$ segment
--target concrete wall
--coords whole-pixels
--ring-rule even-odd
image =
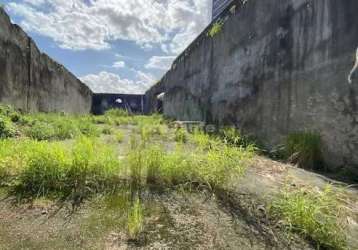
[[[89,88],[66,69],[45,54],[41,53],[31,38],[18,26],[11,23],[9,18],[2,8],[0,8],[0,103],[10,104],[25,111],[34,112],[57,112],[80,113],[86,113],[90,111],[92,93]]]
[[[165,92],[165,88],[166,89],[164,85],[165,81],[160,81],[157,83],[148,90],[145,94],[145,102],[144,109],[145,113],[149,114],[158,112],[157,107],[158,109],[158,101],[157,96],[162,93]]]
[[[243,4],[236,0],[237,7],[235,13],[224,13],[222,17],[226,21],[220,33],[212,38],[206,35],[208,30],[204,31],[174,63],[171,70],[164,76],[159,85],[154,87],[166,92],[164,100],[164,114],[170,117],[183,120],[201,120],[215,123],[236,125],[247,133],[255,135],[269,147],[276,145],[282,141],[286,135],[292,132],[305,130],[316,131],[322,135],[326,162],[332,166],[358,165],[358,72],[354,73],[352,84],[348,84],[348,75],[353,66],[358,45],[358,0],[250,0]],[[153,103],[155,88],[147,92],[148,104]]]

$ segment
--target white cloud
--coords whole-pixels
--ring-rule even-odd
[[[145,67],[148,69],[153,69],[168,70],[171,66],[171,65],[175,58],[175,56],[152,56],[149,61]]]
[[[24,0],[20,2],[12,2],[7,5],[8,9],[13,13],[23,17],[21,24],[26,30],[50,37],[62,48],[77,50],[91,49],[100,50],[110,48],[111,41],[120,40],[134,41],[142,47],[149,49],[156,45],[167,44],[162,48],[167,48],[167,53],[178,53],[190,43],[203,29],[209,22],[210,15],[209,0],[112,0]]]
[[[155,78],[150,74],[139,71],[136,72],[136,80],[122,79],[119,75],[104,71],[103,71],[97,74],[91,74],[84,76],[80,78],[83,82],[89,86],[93,92],[98,93],[110,93],[133,94],[142,94],[152,86],[155,82]]]
[[[125,62],[123,61],[116,61],[118,62],[113,62],[115,63],[111,66],[114,68],[124,68],[125,66]]]
[[[59,47],[74,50],[101,50],[110,49],[114,41],[123,40],[134,42],[142,48],[147,53],[154,48],[159,48],[168,56],[152,56],[147,63],[141,56],[131,57],[116,55],[116,62],[107,64],[106,68],[122,68],[132,66],[136,68],[167,70],[177,54],[181,53],[185,48],[204,28],[210,22],[210,0],[12,0],[6,6],[12,15],[16,15],[21,18],[20,24],[24,29],[53,39]],[[104,71],[97,74],[90,74],[80,78],[96,92],[137,93],[142,93],[150,87],[155,81],[154,77],[150,74],[135,70],[135,77],[131,79],[123,79],[119,75]]]
[[[24,0],[25,3],[28,3],[34,6],[39,6],[44,4],[46,0]]]

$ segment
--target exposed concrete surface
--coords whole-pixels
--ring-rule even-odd
[[[347,78],[355,62],[356,51],[358,44],[358,1],[354,0],[264,0],[250,0],[243,3],[236,1],[236,12],[230,14],[220,32],[212,38],[208,36],[206,29],[174,63],[171,70],[164,76],[160,83],[147,92],[148,105],[152,105],[156,90],[165,91],[164,108],[165,115],[179,120],[199,120],[223,124],[234,124],[245,131],[256,136],[269,147],[279,144],[291,132],[304,130],[317,131],[322,135],[326,162],[333,166],[344,167],[350,165],[358,165],[358,72],[352,74],[352,84],[348,83]]]
[[[0,10],[0,102],[12,105],[25,111],[34,112],[56,112],[79,113],[86,113],[90,111],[92,93],[89,88],[66,69],[45,54],[41,53],[31,38],[18,26],[11,23],[9,17],[1,7]]]

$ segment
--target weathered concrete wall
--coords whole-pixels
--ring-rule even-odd
[[[80,113],[86,113],[90,111],[92,94],[89,88],[66,69],[45,54],[41,53],[31,38],[18,26],[11,23],[9,18],[2,8],[0,8],[0,103],[10,104],[25,111],[34,112],[57,112]]]
[[[278,145],[289,132],[307,130],[319,132],[323,137],[326,162],[333,166],[358,165],[358,72],[354,75],[352,84],[348,84],[348,75],[353,66],[358,45],[358,0],[249,0],[245,5],[236,1],[236,12],[229,15],[221,32],[212,38],[207,36],[207,30],[174,62],[171,70],[164,76],[160,84],[161,90],[166,92],[164,100],[164,112],[167,116],[184,120],[201,120],[223,124],[234,124],[245,131],[256,136],[269,146]],[[148,100],[153,100],[153,89],[146,93]]]
[[[157,110],[158,102],[157,96],[162,93],[165,92],[165,87],[164,85],[165,81],[159,81],[159,82],[150,88],[145,94],[145,99],[144,112],[148,114],[151,113],[155,113],[159,110]]]

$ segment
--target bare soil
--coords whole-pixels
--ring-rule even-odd
[[[226,207],[224,203],[205,191],[201,193],[189,193],[167,192],[160,194],[150,194],[145,205],[145,225],[143,231],[136,241],[128,239],[124,225],[121,210],[114,207],[108,208],[106,200],[101,197],[94,198],[73,211],[70,203],[58,204],[51,201],[42,200],[26,203],[19,203],[11,197],[3,199],[0,204],[0,249],[151,249],[313,249],[304,241],[282,242],[270,239],[262,230],[253,223],[243,218],[247,214],[241,214],[240,210]]]

